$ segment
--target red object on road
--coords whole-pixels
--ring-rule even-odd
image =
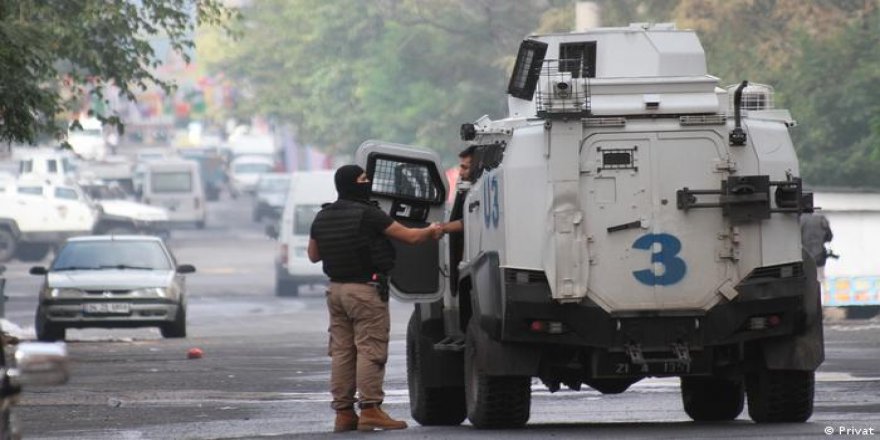
[[[201,349],[197,348],[190,348],[187,352],[187,358],[190,359],[197,359],[202,358],[204,353]]]

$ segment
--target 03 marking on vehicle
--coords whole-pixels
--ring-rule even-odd
[[[491,175],[484,186],[484,199],[487,205],[483,213],[484,223],[486,228],[492,227],[497,229],[500,219],[499,196],[499,187],[497,177],[496,175]]]
[[[677,256],[681,250],[682,246],[680,240],[673,235],[663,233],[659,234],[647,234],[637,239],[633,244],[633,249],[651,250],[655,243],[660,244],[660,250],[651,254],[651,263],[659,263],[663,265],[663,271],[659,274],[652,269],[645,269],[633,272],[634,277],[641,283],[652,286],[657,285],[665,286],[677,283],[684,278],[687,268],[685,261]]]

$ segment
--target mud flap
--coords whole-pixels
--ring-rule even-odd
[[[541,352],[538,347],[528,345],[499,342],[493,339],[484,331],[475,326],[476,331],[474,335],[476,346],[475,354],[478,367],[484,373],[491,376],[537,376]]]
[[[817,278],[815,262],[807,254],[803,253],[805,285],[806,292],[804,296],[804,331],[796,336],[785,338],[777,338],[765,341],[761,345],[766,367],[771,370],[792,370],[815,371],[825,359],[824,348],[824,339],[820,292],[820,288]]]

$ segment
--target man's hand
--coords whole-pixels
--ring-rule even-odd
[[[439,223],[432,223],[428,228],[431,232],[432,238],[435,240],[439,240],[444,236],[445,232],[443,225]]]

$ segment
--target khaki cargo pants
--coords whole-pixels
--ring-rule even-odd
[[[375,287],[361,283],[339,283],[331,282],[327,294],[327,301],[330,318],[329,333],[329,354],[332,359],[330,386],[333,399],[331,406],[335,409],[351,408],[356,401],[355,392],[358,391],[360,404],[382,403],[384,396],[383,386],[388,350],[390,324],[388,303],[381,300]]]

